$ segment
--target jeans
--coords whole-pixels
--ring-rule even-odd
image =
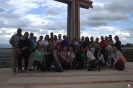
[[[45,71],[45,65],[44,64],[39,62],[40,61],[35,60],[34,62],[34,66],[38,66],[36,67],[42,71]]]
[[[92,71],[92,70],[96,69],[97,65],[98,64],[94,64],[98,62],[96,61],[98,60],[94,59],[92,60],[91,60],[88,67],[88,71]]]
[[[53,65],[55,66],[55,70],[59,72],[63,72],[63,70],[62,66],[58,66],[60,65],[55,61],[57,60],[53,59]]]
[[[76,62],[78,63],[76,66],[76,70],[78,70],[82,68],[83,68],[83,61],[78,62],[80,63]]]
[[[63,59],[59,59],[59,61],[61,64],[63,68],[64,69],[68,67],[66,66],[70,63],[68,61]]]

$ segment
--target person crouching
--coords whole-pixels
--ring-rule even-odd
[[[34,68],[36,72],[38,70],[45,71],[45,67],[44,63],[45,59],[44,56],[44,52],[42,48],[42,45],[38,45],[38,49],[35,51],[34,56]]]
[[[89,46],[86,46],[87,56],[87,61],[88,71],[91,71],[97,68],[97,70],[101,71],[100,70],[100,67],[98,62],[92,53],[89,48]]]

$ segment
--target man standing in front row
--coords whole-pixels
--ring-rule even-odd
[[[19,57],[18,49],[19,45],[18,44],[21,37],[22,39],[22,30],[23,29],[19,28],[18,27],[17,34],[13,35],[9,41],[9,42],[12,46],[12,54],[11,63],[11,67],[13,70],[13,72],[17,72],[16,69],[18,65],[18,55]]]

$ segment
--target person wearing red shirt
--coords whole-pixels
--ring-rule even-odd
[[[104,56],[105,64],[106,67],[106,53],[105,55],[106,51],[106,44],[103,36],[101,36],[101,40],[100,44],[101,48],[101,52]]]
[[[54,35],[53,43],[55,47],[59,42],[56,35]]]

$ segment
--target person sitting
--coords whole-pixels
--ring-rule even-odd
[[[44,62],[45,60],[44,55],[44,51],[42,49],[42,45],[39,44],[38,47],[39,48],[35,51],[34,56],[34,60],[33,64],[34,62],[34,68],[36,72],[38,70],[45,71],[45,67]]]
[[[100,66],[104,66],[105,62],[103,54],[102,55],[101,50],[98,50],[97,59],[99,62]]]
[[[69,64],[68,68],[72,67],[73,69],[73,62],[75,58],[75,54],[72,47],[70,47],[68,54]]]
[[[65,46],[63,46],[63,49],[60,54],[61,59],[60,57],[59,61],[61,64],[64,70],[65,69],[66,69],[69,64],[68,55],[67,47]]]
[[[115,44],[114,46],[114,50],[113,57],[114,61],[113,65],[114,63],[114,68],[120,70],[124,70],[125,68],[125,64],[126,60],[122,54],[118,49],[119,49]]]
[[[59,72],[63,72],[63,69],[61,63],[59,62],[60,56],[60,52],[59,51],[61,47],[62,46],[58,43],[55,47],[55,49],[53,51],[53,59],[52,63],[54,66],[55,67],[51,69],[54,70],[55,70]]]
[[[91,71],[97,68],[97,70],[101,71],[100,70],[100,67],[98,62],[92,53],[89,48],[89,46],[86,46],[87,55],[87,59],[88,71]]]
[[[81,58],[81,54],[78,48],[75,48],[75,61],[73,61],[74,63],[75,69],[78,70],[82,68],[83,68],[83,59]]]
[[[83,68],[86,68],[87,61],[87,57],[85,48],[83,47],[82,46],[81,54],[81,58],[83,61]]]

